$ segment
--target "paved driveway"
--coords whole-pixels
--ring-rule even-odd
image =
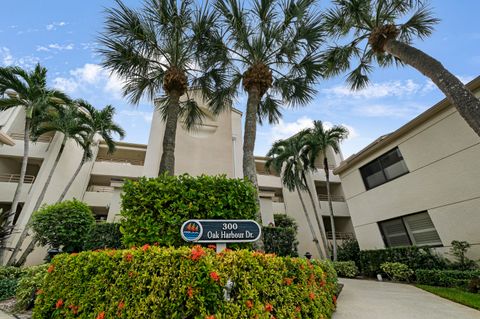
[[[337,310],[332,319],[458,319],[480,319],[480,311],[452,302],[412,286],[403,284],[385,283],[373,281],[345,279],[339,279],[345,285],[339,297],[337,305]]]

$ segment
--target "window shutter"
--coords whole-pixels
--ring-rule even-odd
[[[388,247],[407,246],[411,245],[407,232],[403,223],[401,219],[396,219],[388,221],[381,223],[382,230],[385,237],[386,241]]]
[[[425,212],[417,214],[404,217],[405,224],[412,240],[414,245],[420,246],[427,245],[443,245],[440,238],[428,213]]]

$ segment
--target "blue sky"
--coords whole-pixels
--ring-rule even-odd
[[[18,65],[28,68],[39,62],[48,68],[50,85],[64,90],[73,97],[86,99],[99,108],[112,103],[118,110],[116,119],[127,131],[126,142],[147,143],[153,108],[149,102],[133,107],[121,96],[121,80],[111,76],[98,65],[102,58],[95,53],[97,35],[102,29],[104,17],[103,9],[113,5],[113,0],[77,1],[53,0],[17,0],[2,2],[0,26],[0,65]],[[346,156],[356,152],[381,135],[393,131],[443,98],[442,93],[420,73],[409,67],[376,69],[372,77],[372,84],[365,90],[352,92],[345,87],[343,76],[317,84],[319,93],[313,102],[305,107],[294,109],[285,109],[283,119],[279,125],[258,127],[256,155],[264,155],[274,140],[287,137],[297,131],[310,125],[312,120],[321,120],[329,123],[346,125],[351,131],[351,137],[343,143],[342,149]],[[423,41],[416,41],[414,45],[440,60],[452,73],[467,82],[480,74],[480,31],[473,27],[478,20],[480,1],[459,0],[455,1],[433,0],[432,6],[437,17],[442,20],[431,37]],[[245,107],[243,98],[234,106],[243,111]],[[137,7],[140,1],[127,0],[127,4]]]

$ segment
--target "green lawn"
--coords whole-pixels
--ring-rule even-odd
[[[417,287],[442,297],[461,304],[471,307],[475,309],[480,310],[480,293],[472,293],[456,288],[451,288],[439,287],[424,285],[416,285]]]

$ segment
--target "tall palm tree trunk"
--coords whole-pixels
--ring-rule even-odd
[[[474,96],[472,92],[468,90],[462,82],[445,68],[440,62],[422,51],[415,48],[407,44],[390,38],[384,45],[384,50],[391,54],[413,67],[432,80],[447,97],[451,103],[455,106],[460,114],[476,134],[480,136],[480,100]]]
[[[300,189],[296,186],[297,193],[299,197],[309,228],[313,237],[313,241],[314,241],[318,252],[320,257],[323,258],[325,257],[322,250],[319,242],[316,236],[314,228],[306,207],[305,203],[302,196],[301,195]]]
[[[160,166],[159,174],[167,173],[169,175],[173,176],[175,172],[175,157],[174,153],[175,149],[176,135],[177,126],[180,109],[179,101],[180,97],[180,93],[176,91],[172,91],[170,94],[170,102],[168,106],[167,116],[165,126],[163,141],[163,149]]]
[[[11,207],[10,212],[8,219],[7,225],[12,225],[18,207],[20,196],[24,183],[24,178],[25,178],[28,161],[29,150],[30,132],[30,119],[26,117],[25,121],[24,134],[24,151],[21,168],[19,181],[15,192]]]
[[[15,259],[21,248],[25,239],[28,235],[28,225],[33,215],[38,209],[42,203],[52,178],[60,159],[66,144],[67,139],[64,137],[59,151],[55,159],[55,161],[41,192],[27,223],[20,236],[12,254],[9,259],[8,265],[16,264]],[[25,250],[24,254],[27,252]]]
[[[65,197],[68,191],[75,180],[77,176],[81,170],[86,161],[86,152],[84,152],[82,158],[82,159],[73,175],[69,181],[61,195],[57,201],[57,203],[62,202]]]
[[[327,256],[328,258],[328,243],[325,232],[323,221],[320,216],[315,204],[315,199],[309,186],[308,185],[305,174],[303,173],[302,175],[305,185],[307,185],[307,191],[309,196],[312,203],[312,207],[313,207],[316,220],[320,233],[324,250],[326,258]]]
[[[331,197],[330,187],[329,172],[328,162],[326,154],[324,154],[324,168],[326,177],[326,181],[327,195],[329,207],[330,215],[330,219],[332,232],[333,250],[333,260],[337,262],[337,251],[336,232],[334,220],[334,215],[332,202]]]
[[[254,87],[249,89],[248,94],[247,107],[245,117],[245,122],[243,148],[243,174],[257,187],[258,185],[256,173],[254,154],[255,141],[256,137],[257,114],[257,110],[260,102],[261,97],[258,88]]]

